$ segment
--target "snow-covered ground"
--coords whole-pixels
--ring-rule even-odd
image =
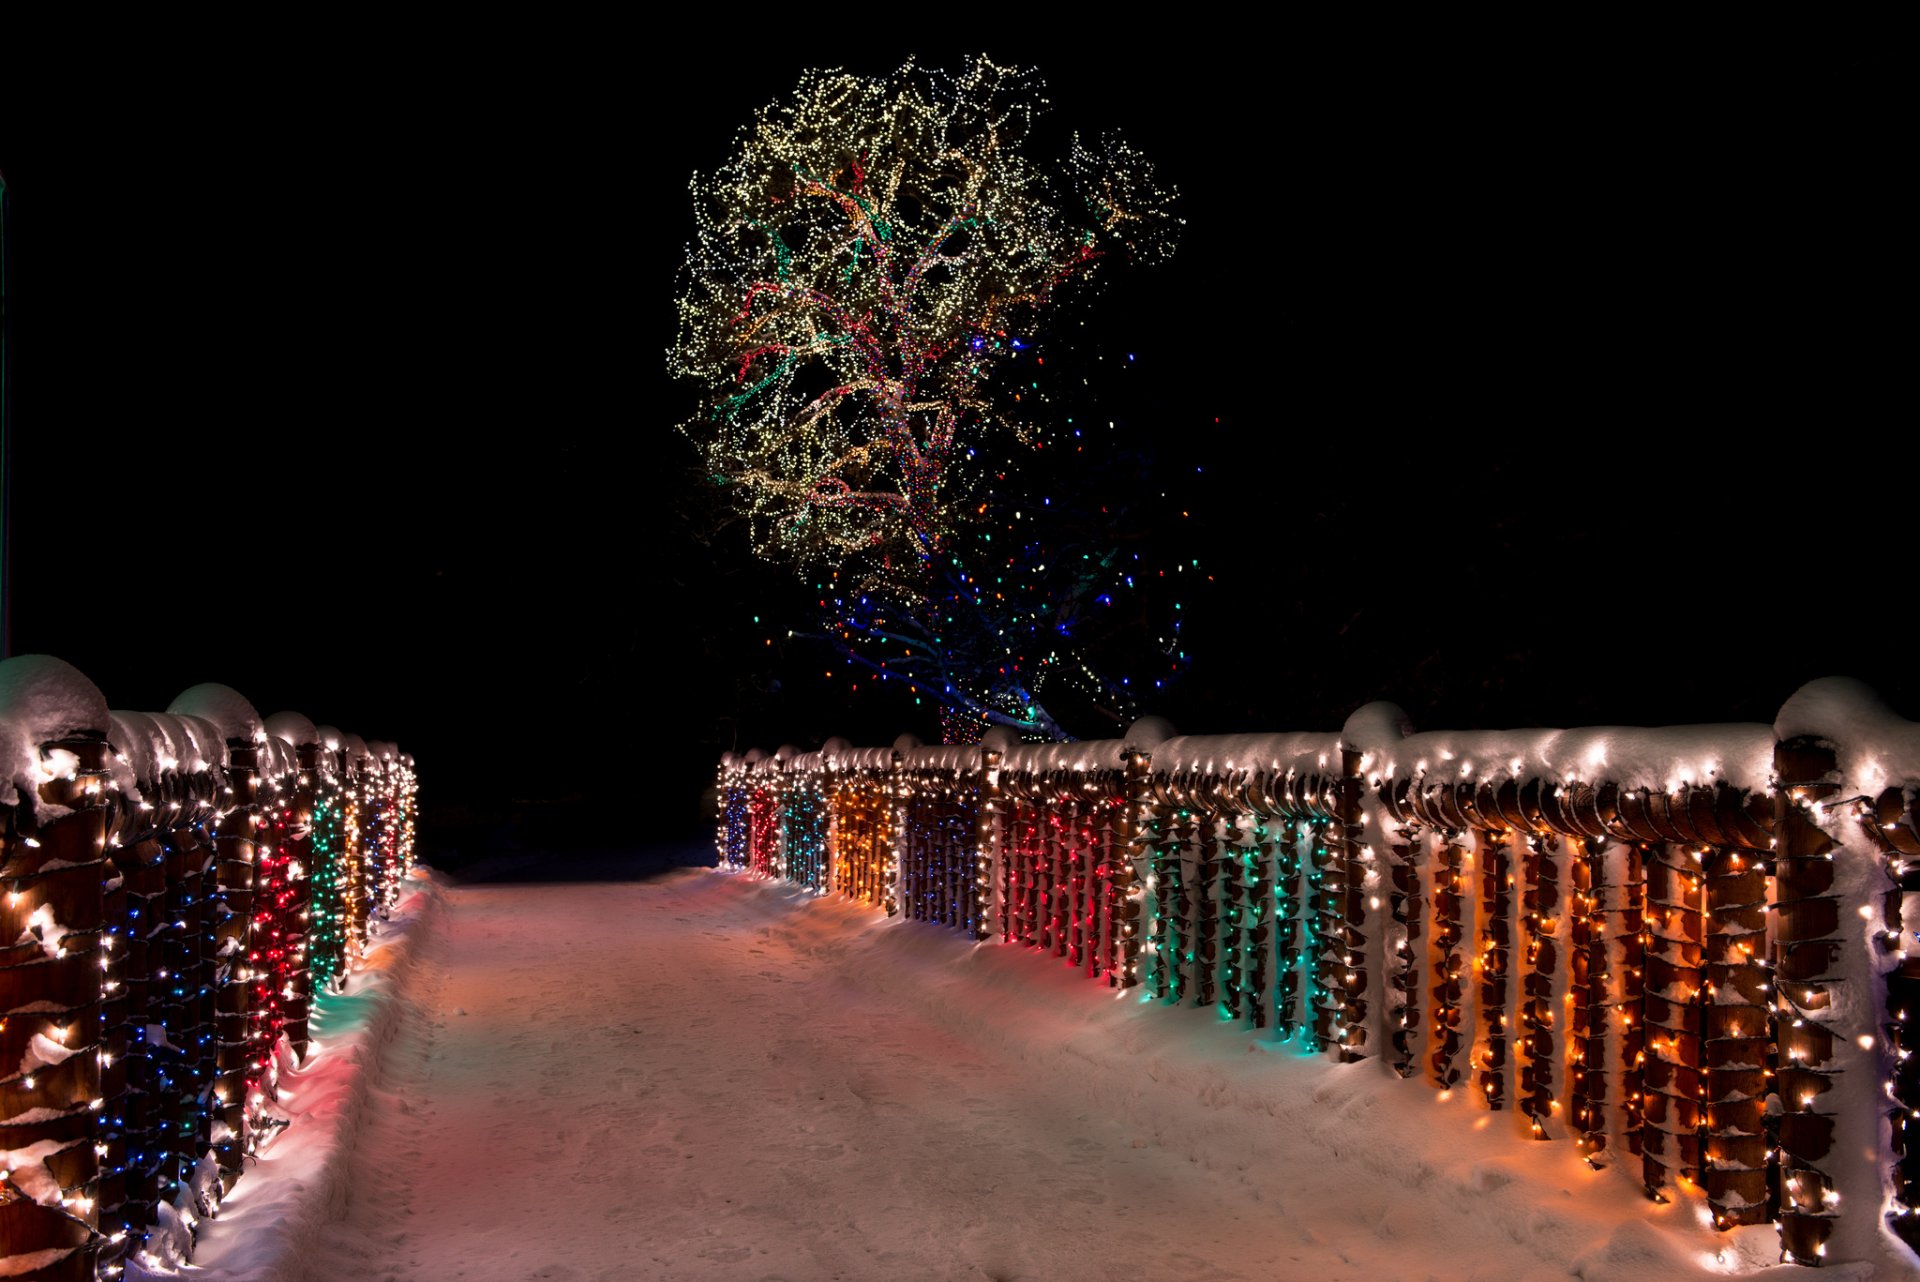
[[[1591,1172],[1565,1143],[1527,1143],[1522,1120],[1395,1080],[1376,1061],[1341,1067],[1295,1055],[1202,1010],[1165,1010],[1077,977],[1061,962],[736,875],[687,869],[651,879],[437,883],[406,902],[403,924],[346,1001],[328,1000],[316,1060],[287,1079],[295,1123],[206,1231],[191,1276],[278,1282],[398,1279],[532,1280],[1091,1279],[1619,1280],[1814,1276],[1775,1260],[1771,1229],[1712,1234],[1698,1205],[1646,1203],[1624,1171]],[[1865,1282],[1872,1270],[1841,1265],[1819,1276]]]

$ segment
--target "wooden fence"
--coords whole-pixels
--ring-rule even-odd
[[[372,922],[394,903],[413,857],[416,782],[410,757],[286,712],[262,721],[243,697],[221,685],[190,688],[163,714],[113,712],[85,676],[57,659],[29,655],[0,663],[0,750],[11,754],[10,778],[0,779],[0,1254],[7,1277],[66,1281],[120,1276],[167,1205],[186,1227],[215,1212],[251,1153],[279,1124],[271,1105],[281,1064],[308,1054],[311,998],[336,988],[356,959]]]
[[[1882,1258],[1881,1232],[1920,1250],[1920,1055],[1920,924],[1920,726],[1896,718],[1858,684],[1834,678],[1804,687],[1772,725],[1414,734],[1397,707],[1369,704],[1338,733],[1183,737],[1150,717],[1117,741],[1022,746],[996,730],[979,745],[858,749],[844,743],[722,759],[721,867],[787,879],[981,939],[1033,948],[1115,988],[1144,985],[1155,999],[1213,1007],[1300,1049],[1348,1062],[1377,1056],[1397,1076],[1439,1091],[1470,1090],[1487,1110],[1514,1110],[1535,1140],[1563,1142],[1593,1167],[1618,1166],[1656,1201],[1697,1195],[1720,1227],[1773,1223],[1785,1258],[1805,1264]]]

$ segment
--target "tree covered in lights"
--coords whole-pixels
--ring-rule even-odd
[[[688,251],[671,368],[702,388],[701,408],[684,426],[728,518],[744,518],[756,553],[793,569],[815,590],[824,636],[849,663],[930,695],[953,715],[948,734],[969,736],[985,720],[1056,738],[1067,734],[1042,701],[1047,683],[1069,678],[1116,718],[1131,712],[1132,678],[1103,675],[1086,643],[1102,623],[1123,620],[1144,569],[1114,538],[1113,501],[1099,502],[1085,478],[1108,460],[1066,413],[1041,340],[1049,311],[1115,260],[1154,261],[1171,252],[1177,222],[1147,160],[1116,137],[1070,144],[1065,164],[1048,169],[1024,154],[1035,118],[1046,106],[1038,74],[976,58],[953,75],[908,65],[886,77],[808,71],[791,97],[759,110],[727,165],[692,179],[697,234]],[[1156,668],[1179,669],[1177,623],[1149,631]],[[1032,465],[1077,454],[1083,471]]]

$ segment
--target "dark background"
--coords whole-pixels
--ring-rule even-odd
[[[1153,536],[1200,554],[1215,583],[1186,608],[1192,674],[1160,707],[1189,731],[1336,727],[1362,701],[1393,697],[1423,726],[1766,720],[1802,681],[1847,672],[1920,714],[1912,654],[1912,403],[1896,373],[1913,346],[1898,163],[1913,150],[1894,97],[1908,73],[1864,38],[1651,52],[1598,46],[1407,53],[1261,37],[1181,51],[1153,41],[1119,57],[1042,43],[988,42],[996,60],[1040,65],[1055,108],[1035,148],[1059,156],[1069,132],[1117,129],[1158,161],[1189,225],[1170,264],[1109,276],[1085,306],[1091,344],[1138,358],[1098,388],[1105,412],[1156,453],[1151,485],[1192,516]],[[935,732],[932,709],[872,686],[849,702],[785,630],[808,623],[798,587],[748,557],[738,533],[707,544],[685,502],[693,452],[674,431],[695,397],[664,374],[693,169],[722,163],[735,130],[813,64],[884,74],[910,47],[612,48],[583,34],[209,70],[86,77],[11,98],[0,165],[9,185],[15,651],[58,653],[95,679],[115,707],[156,708],[203,679],[413,751],[420,761],[431,839],[456,847],[508,826],[604,830],[638,803],[665,829],[688,827],[719,750]],[[957,66],[966,45],[920,44],[924,64]]]

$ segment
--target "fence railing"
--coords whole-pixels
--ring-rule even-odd
[[[1302,1050],[1347,1062],[1377,1056],[1399,1077],[1517,1113],[1534,1139],[1565,1142],[1592,1167],[1619,1166],[1656,1201],[1698,1196],[1718,1227],[1776,1224],[1784,1257],[1810,1265],[1920,1247],[1920,726],[1893,717],[1863,686],[1836,678],[1805,686],[1772,725],[1414,733],[1394,706],[1369,704],[1338,733],[1183,737],[1151,717],[1115,741],[1024,746],[994,731],[980,745],[857,749],[837,739],[818,749],[723,758],[720,866],[838,892],[902,916],[1038,950],[1114,987],[1141,986],[1163,1002],[1211,1006]]]
[[[162,1214],[188,1228],[215,1211],[259,1143],[280,1125],[272,1106],[283,1055],[305,1058],[312,997],[336,988],[359,954],[371,921],[394,903],[413,857],[416,784],[411,757],[285,712],[262,721],[243,697],[222,685],[190,688],[163,715],[110,711],[98,690],[70,665],[42,655],[0,662],[0,748],[9,774],[0,780],[0,1232],[0,1269],[10,1277],[69,1280],[118,1277]]]

